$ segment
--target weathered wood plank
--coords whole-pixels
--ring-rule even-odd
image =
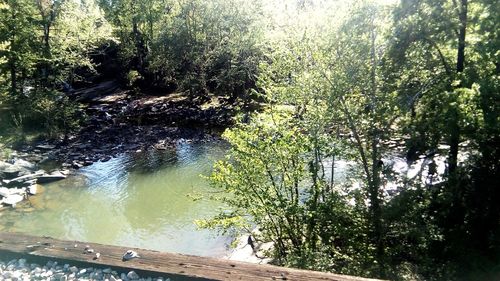
[[[335,281],[360,281],[375,280],[356,277],[286,268],[268,265],[259,265],[241,262],[213,258],[161,252],[149,250],[105,245],[94,243],[61,240],[48,237],[38,237],[16,233],[0,233],[0,258],[2,253],[17,254],[29,257],[54,259],[87,264],[93,266],[110,267],[127,270],[133,270],[150,273],[154,276],[160,275],[177,276],[184,280],[188,278],[210,280],[249,280],[253,281],[268,280],[289,280],[318,281],[322,280]],[[123,255],[129,248],[139,253],[140,258],[122,262]],[[85,253],[86,244],[101,256],[95,260],[95,253]]]

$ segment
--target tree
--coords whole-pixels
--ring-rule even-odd
[[[474,255],[483,264],[494,264],[498,259],[498,249],[492,245],[499,235],[498,230],[498,210],[490,200],[498,197],[498,192],[487,179],[498,177],[499,156],[492,142],[497,139],[498,125],[493,125],[494,120],[499,120],[492,97],[498,95],[498,56],[491,48],[498,45],[498,21],[492,21],[491,14],[498,10],[498,6],[489,1],[469,1],[403,1],[395,11],[395,17],[397,24],[392,52],[394,64],[398,66],[394,71],[410,71],[414,73],[410,79],[399,79],[400,88],[403,92],[413,80],[422,85],[415,90],[414,112],[411,117],[410,130],[420,132],[415,138],[421,137],[420,153],[436,153],[440,141],[444,140],[449,146],[447,182],[435,189],[428,211],[434,219],[431,224],[437,226],[443,238],[433,243],[434,249],[443,249],[435,252],[429,247],[429,255],[439,263],[445,263],[463,273],[465,279],[478,277],[473,275],[484,271],[475,262],[471,261],[470,255]],[[459,165],[458,158],[459,153],[468,152],[468,158]],[[464,148],[460,148],[460,143],[468,145]],[[489,163],[487,169],[482,163]],[[427,45],[429,50],[422,50]]]
[[[2,2],[1,36],[0,40],[3,44],[1,54],[1,74],[4,75],[6,71],[10,72],[9,80],[10,84],[10,104],[14,105],[13,114],[19,125],[27,125],[41,119],[49,131],[49,135],[54,135],[57,131],[70,129],[75,108],[68,103],[67,99],[60,91],[65,81],[73,82],[75,69],[85,67],[92,70],[93,66],[90,59],[91,52],[96,49],[98,45],[111,38],[111,28],[93,1],[40,1],[36,2],[28,1],[13,1]]]
[[[20,99],[25,94],[25,89],[24,81],[33,75],[33,66],[37,60],[37,50],[39,46],[33,34],[36,34],[36,19],[34,18],[35,8],[32,2],[19,0],[12,0],[10,1],[2,1],[0,8],[1,17],[0,24],[0,41],[2,44],[0,51],[1,64],[0,69],[2,73],[8,72],[9,76],[8,80],[10,85],[9,92],[12,100]]]
[[[238,206],[238,215],[252,207],[239,203],[247,199],[249,192],[238,193],[239,189],[251,190],[257,193],[266,194],[265,199],[276,200],[276,192],[260,191],[261,186],[285,186],[291,190],[287,194],[293,194],[294,186],[297,194],[302,193],[298,202],[288,199],[276,206],[266,201],[260,205],[271,205],[270,210],[291,208],[298,205],[300,211],[292,214],[305,216],[301,219],[292,219],[298,226],[285,226],[291,222],[276,222],[277,229],[303,229],[298,238],[287,232],[266,232],[267,238],[275,237],[278,250],[276,257],[285,259],[285,263],[291,260],[316,261],[323,255],[329,257],[332,263],[330,270],[382,277],[386,276],[386,265],[384,233],[382,190],[382,157],[386,151],[383,141],[389,139],[393,133],[392,126],[399,115],[396,94],[387,91],[381,74],[385,36],[387,25],[382,8],[375,5],[358,5],[348,12],[345,20],[338,22],[327,31],[334,35],[326,40],[321,39],[323,30],[310,30],[308,25],[294,26],[293,35],[272,45],[274,49],[262,67],[258,86],[262,89],[270,108],[251,120],[258,124],[264,123],[266,129],[256,129],[246,126],[230,134],[229,141],[238,148],[230,154],[233,158],[213,175],[215,186],[240,195],[229,201],[230,206]],[[334,162],[328,179],[325,167],[325,159],[334,159],[335,154],[341,159],[354,159],[359,164],[361,191],[351,187],[341,189],[342,184],[334,185]],[[358,237],[349,243],[348,233],[338,230],[342,223],[335,222],[333,229],[326,226],[334,216],[344,217],[336,208],[344,208],[363,223],[359,224],[349,220],[342,222],[351,225],[366,239]],[[243,162],[241,154],[256,158],[258,151],[264,151],[265,157],[257,157],[262,163],[249,162],[252,169],[265,168],[254,177],[264,182],[256,182],[247,178],[250,167]],[[288,148],[287,144],[304,148],[294,153],[295,161],[279,158]],[[355,248],[358,252],[357,263],[347,267],[341,257],[354,257],[350,249]],[[294,138],[301,139],[302,146],[290,140],[282,142],[278,140],[291,132]],[[287,183],[288,173],[303,175],[295,184]],[[251,213],[251,217],[272,217],[268,213],[262,214]],[[273,168],[282,166],[278,175],[274,175]],[[347,202],[354,197],[358,198],[352,206]],[[286,120],[287,126],[282,126],[281,120]],[[239,148],[244,143],[251,148]],[[362,198],[368,199],[368,209]],[[294,252],[290,249],[289,242],[293,249],[302,249]],[[348,194],[344,198],[340,190]],[[309,266],[308,262],[297,265]],[[268,116],[265,123],[261,118]],[[281,213],[277,217],[287,217]]]

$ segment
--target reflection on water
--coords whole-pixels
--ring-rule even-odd
[[[213,162],[222,156],[225,150],[222,145],[193,145],[186,143],[179,143],[175,151],[159,152],[155,150],[132,154],[122,155],[107,162],[99,162],[81,169],[74,175],[65,180],[44,186],[43,193],[30,197],[30,202],[13,209],[0,212],[0,230],[22,232],[37,235],[47,235],[55,238],[85,241],[166,251],[209,256],[222,256],[227,253],[228,238],[215,236],[215,233],[205,230],[197,230],[193,223],[194,219],[209,217],[217,212],[218,203],[206,199],[194,201],[188,198],[187,194],[208,192],[208,185],[200,175],[209,173]]]

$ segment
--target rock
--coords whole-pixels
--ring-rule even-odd
[[[11,188],[1,187],[0,190],[0,196],[7,197],[11,195],[18,194],[20,195],[25,193],[25,189],[21,188]]]
[[[44,175],[37,178],[37,183],[41,184],[45,183],[49,183],[55,181],[61,180],[66,178],[66,175],[62,174],[61,172],[57,171],[58,172],[54,172],[48,175]]]
[[[16,194],[12,194],[14,195],[10,195],[4,198],[2,203],[5,204],[9,205],[14,206],[18,203],[22,201],[23,201],[24,197],[20,195]]]
[[[10,165],[2,169],[3,178],[10,179],[20,176],[19,175],[22,170],[21,168],[13,166],[14,165]]]
[[[39,145],[35,147],[35,148],[43,150],[52,150],[56,148],[56,146],[55,145],[51,145],[45,144],[47,145]]]
[[[19,259],[18,262],[18,267],[25,267],[26,265],[26,259]]]
[[[102,162],[106,162],[112,159],[111,158],[110,156],[105,156],[99,160]]]
[[[17,159],[11,164],[4,162],[3,161],[0,165],[0,172],[1,170],[4,177],[9,179],[21,176],[27,175],[33,172],[35,168],[34,164],[25,160],[19,159]]]
[[[114,92],[119,88],[119,84],[115,81],[105,81],[93,87],[80,90],[74,92],[71,96],[77,101],[84,102],[93,100],[93,99],[108,95]]]
[[[28,194],[32,195],[36,195],[38,193],[38,189],[37,185],[32,185],[28,187],[27,190]]]
[[[126,277],[130,280],[135,280],[139,279],[139,278],[138,274],[134,271],[130,271],[127,275]]]
[[[65,169],[63,170],[61,170],[60,173],[67,176],[68,175],[71,173],[69,170]]]
[[[8,186],[23,186],[25,182],[36,179],[44,175],[45,173],[42,171],[38,171],[36,172],[28,175],[22,176],[9,180],[5,180],[2,182]]]
[[[82,269],[78,272],[77,276],[81,276],[87,273],[87,270],[86,269]]]
[[[60,273],[62,272],[58,273],[57,273],[52,276],[52,279],[57,281],[57,280],[61,281],[59,280],[63,280],[63,277],[65,277],[64,273]]]
[[[13,165],[24,168],[29,170],[33,170],[35,169],[35,165],[34,164],[22,159],[16,159],[13,164]]]

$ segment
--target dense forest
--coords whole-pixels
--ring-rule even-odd
[[[231,146],[226,159],[216,164],[209,178],[215,192],[213,197],[227,205],[217,217],[198,221],[200,227],[220,229],[224,233],[251,233],[258,242],[273,242],[273,248],[266,253],[276,264],[352,275],[400,280],[500,280],[500,19],[500,3],[495,0],[402,0],[398,1],[272,0],[0,0],[0,142],[24,143],[26,132],[42,129],[44,138],[63,138],[76,131],[89,119],[71,93],[108,80],[115,80],[138,96],[148,92],[158,96],[179,93],[188,97],[191,103],[200,104],[216,100],[235,110],[223,136]],[[421,168],[411,176],[397,168],[397,156]],[[339,174],[339,166],[342,162],[347,167]]]

